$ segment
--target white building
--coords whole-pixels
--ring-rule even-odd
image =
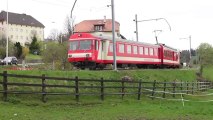
[[[8,36],[10,41],[15,42],[19,42],[23,45],[30,44],[34,35],[36,36],[38,40],[43,41],[44,39],[44,28],[45,26],[37,20],[31,16],[29,15],[24,14],[20,14],[8,12]],[[0,16],[0,39],[6,39],[7,29],[7,12],[3,11],[1,11]]]

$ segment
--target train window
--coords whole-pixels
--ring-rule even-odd
[[[84,41],[80,41],[80,45],[79,49],[82,50],[90,50],[91,48],[91,40],[82,40]]]
[[[143,54],[143,47],[139,47],[139,54]]]
[[[70,50],[77,50],[78,45],[78,41],[71,41],[70,44]]]
[[[149,53],[148,48],[145,48],[145,55],[148,55]]]
[[[113,43],[110,43],[109,46],[109,52],[113,52]]]
[[[157,56],[158,56],[158,51],[155,47],[154,51],[154,55]]]
[[[154,55],[154,51],[153,48],[150,48],[150,55],[153,56]]]
[[[133,52],[134,54],[138,54],[138,51],[137,46],[133,46]]]
[[[119,53],[124,53],[124,44],[119,44]]]
[[[127,45],[127,53],[130,54],[132,53],[132,49],[131,45]]]

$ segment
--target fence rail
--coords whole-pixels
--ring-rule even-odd
[[[79,101],[80,96],[91,95],[100,96],[100,100],[104,100],[106,96],[113,95],[119,95],[123,100],[125,95],[136,95],[137,99],[140,100],[142,95],[149,95],[153,99],[160,96],[164,98],[170,95],[175,98],[177,94],[193,94],[199,91],[204,91],[208,89],[212,88],[212,82],[205,81],[203,82],[184,82],[180,81],[166,82],[167,81],[161,82],[157,82],[156,80],[152,81],[141,81],[143,80],[136,81],[114,80],[106,80],[102,78],[100,80],[88,79],[82,79],[76,76],[75,78],[67,78],[53,77],[49,77],[44,74],[40,76],[25,75],[9,74],[5,71],[2,73],[0,73],[1,78],[0,81],[0,85],[3,85],[0,88],[0,93],[2,93],[3,100],[6,101],[9,94],[37,94],[41,95],[42,102],[46,102],[47,95],[71,95],[75,96],[76,101]],[[23,90],[14,90],[14,88],[10,88],[13,86],[40,88],[38,91],[32,90],[27,91]],[[64,90],[60,92],[49,91],[50,88],[60,88]],[[59,84],[58,82],[67,82],[64,84]],[[57,84],[54,82],[58,80]]]

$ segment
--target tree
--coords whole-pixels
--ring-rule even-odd
[[[60,35],[59,37],[59,31],[56,29],[52,29],[49,36],[48,35],[48,39],[52,40],[53,41],[59,40]]]
[[[52,63],[52,69],[55,70],[56,68],[59,69],[66,69],[67,63],[68,63],[67,58],[67,43],[65,42],[62,44],[61,44],[54,42],[49,42],[47,43],[47,47],[42,53],[42,58],[45,63]]]
[[[6,55],[6,42],[7,44],[6,40],[6,36],[4,34],[0,40],[0,58],[4,58]],[[15,52],[14,48],[14,44],[9,40],[8,41],[8,50],[9,54],[8,52],[9,56],[13,56],[14,54],[14,50]]]
[[[29,47],[30,53],[35,54],[40,54],[40,47],[38,42],[36,36],[34,36],[31,43]]]
[[[72,21],[70,17],[68,15],[65,20],[64,27],[64,33],[66,36],[67,41],[72,33],[72,24],[71,26],[72,22]]]
[[[206,65],[213,64],[213,48],[210,44],[206,43],[201,43],[198,48],[199,60],[201,65]]]
[[[15,56],[18,58],[20,58],[22,54],[22,47],[20,43],[21,42],[16,42],[14,45],[15,52],[14,50],[15,54]]]

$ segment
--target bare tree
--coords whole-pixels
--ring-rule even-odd
[[[70,17],[68,15],[65,19],[64,28],[64,33],[66,36],[67,41],[68,39],[72,33],[72,27],[71,29],[72,25],[71,26],[72,22],[72,21]]]
[[[58,30],[56,29],[52,29],[49,36],[48,35],[48,39],[50,39],[54,41],[57,40],[59,40],[59,36],[60,38],[59,34],[60,35]]]

